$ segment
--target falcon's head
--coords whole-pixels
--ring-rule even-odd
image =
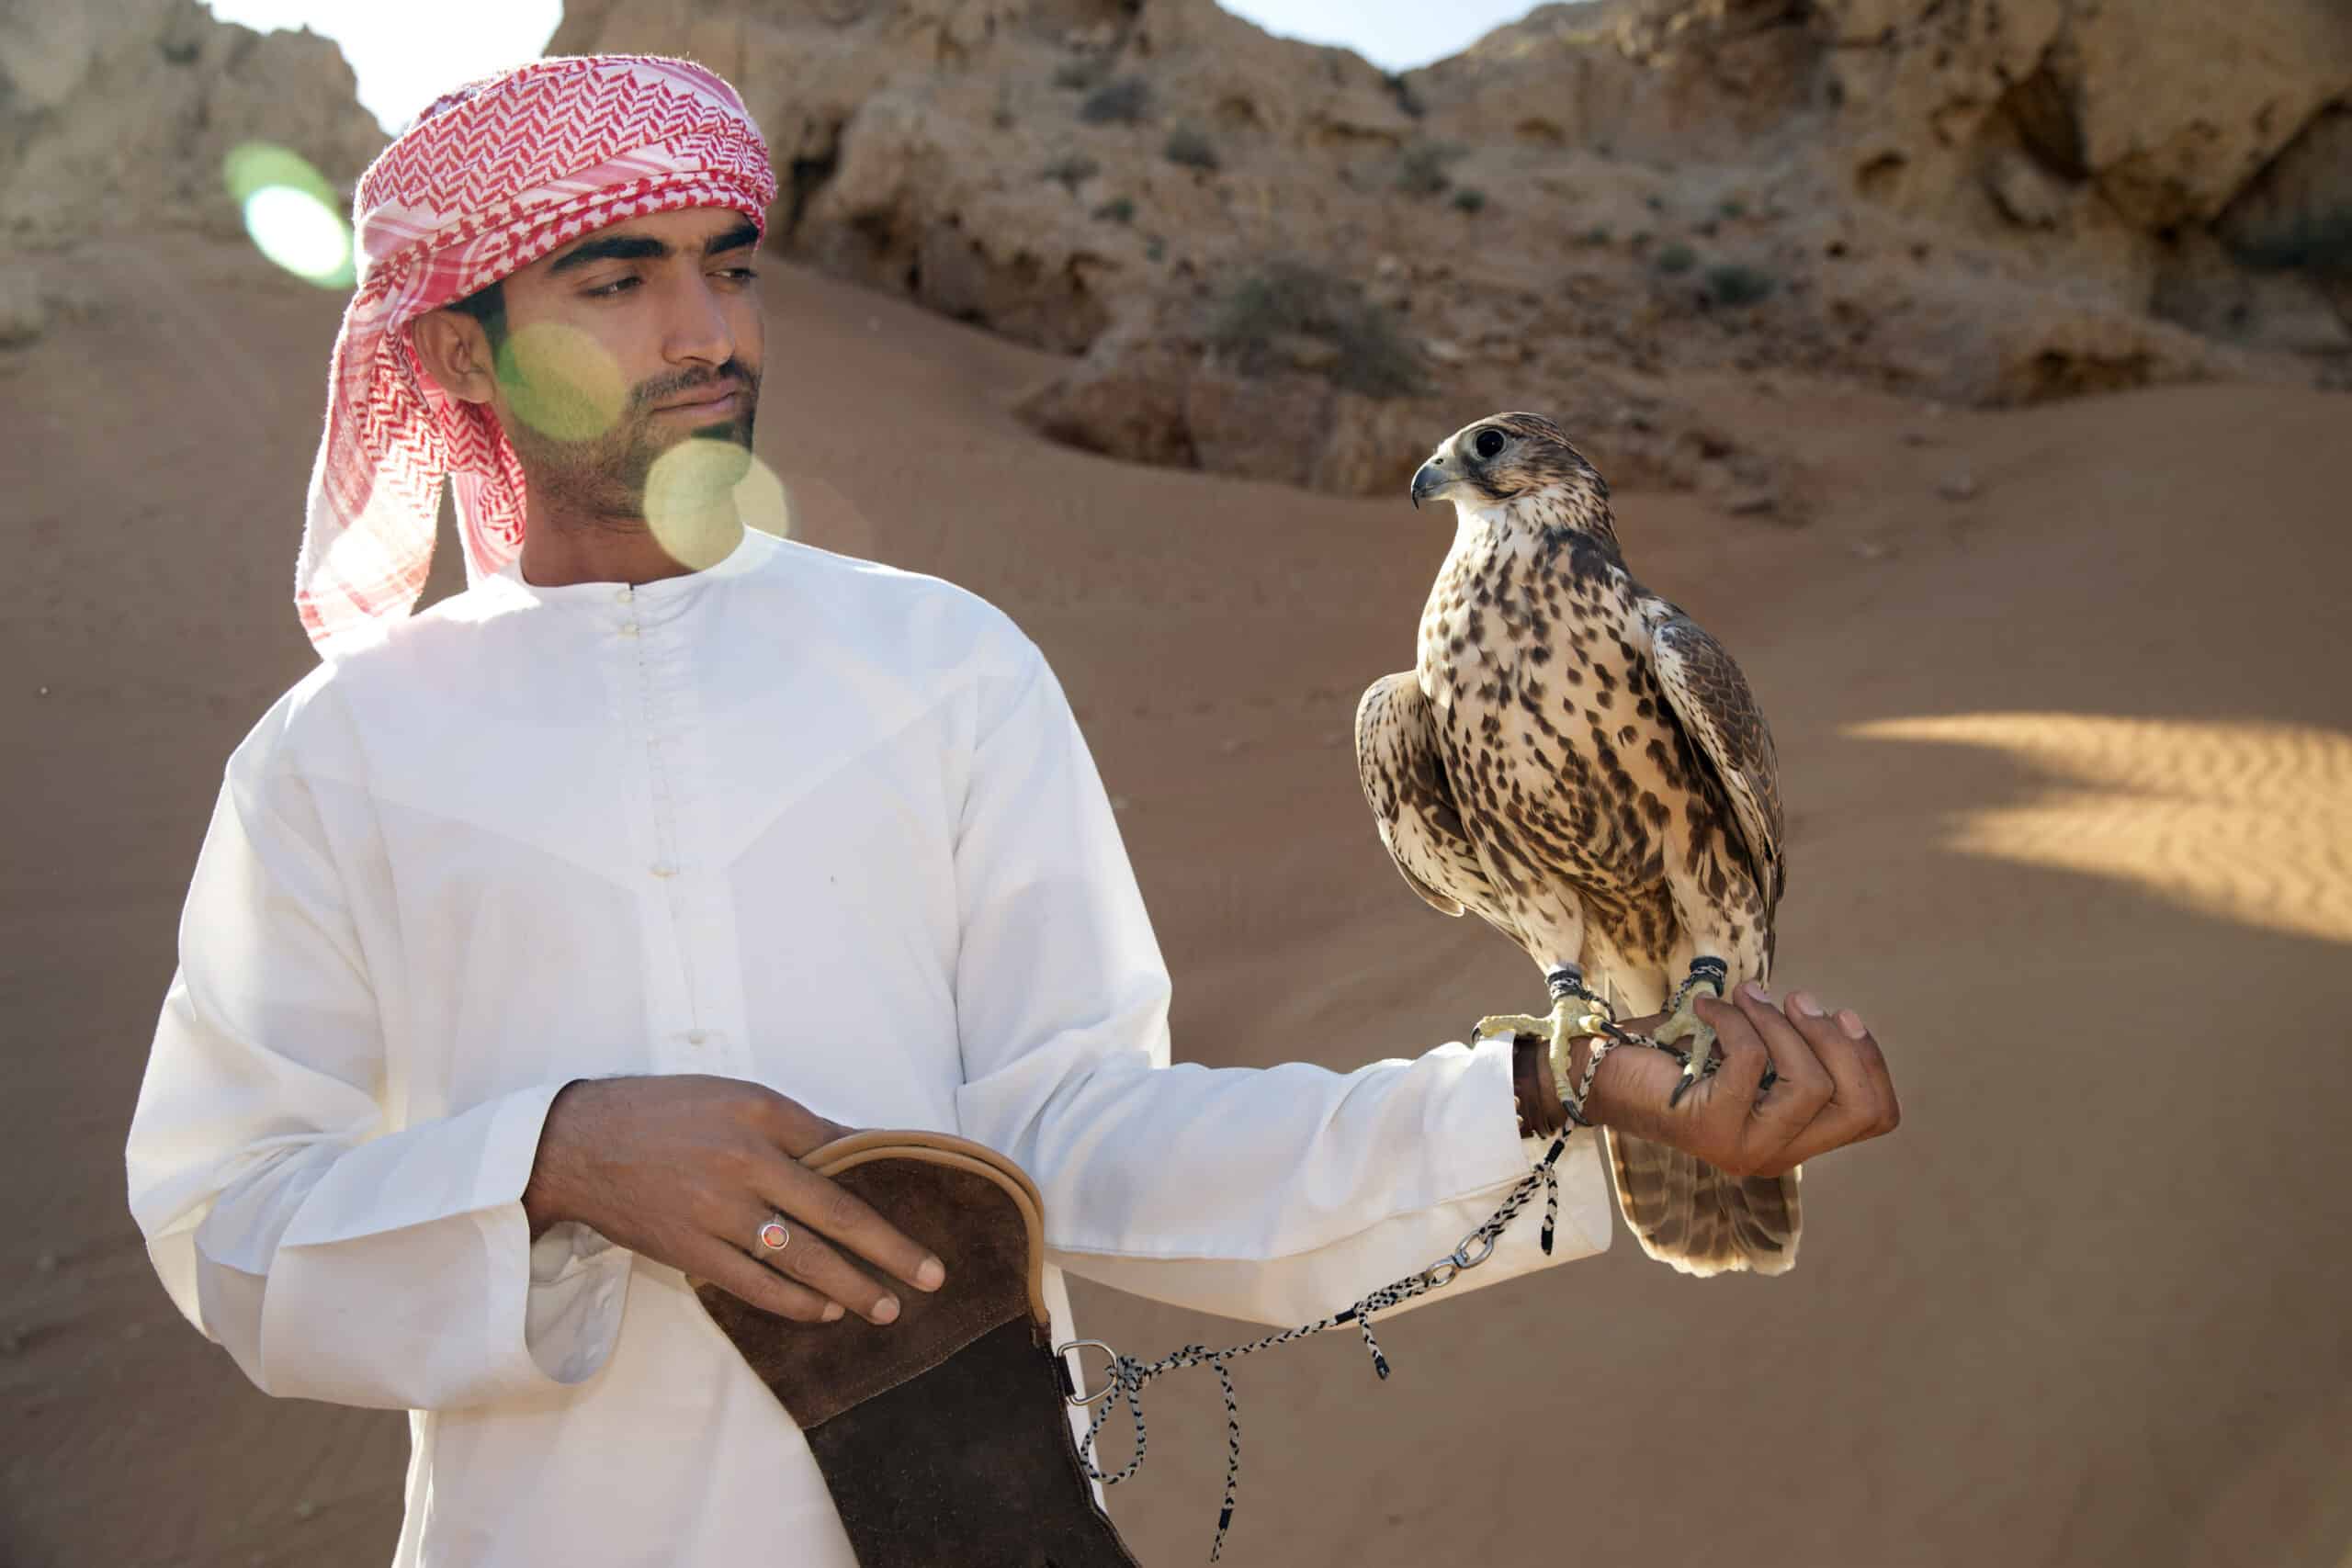
[[[1553,423],[1540,415],[1524,412],[1498,413],[1464,427],[1442,444],[1413,477],[1410,494],[1416,508],[1424,500],[1452,500],[1463,513],[1481,513],[1492,520],[1528,526],[1574,529],[1616,547],[1607,482]]]

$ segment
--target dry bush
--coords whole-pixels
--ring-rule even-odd
[[[1284,334],[1312,337],[1331,344],[1338,354],[1320,372],[1341,389],[1377,398],[1409,396],[1424,390],[1428,378],[1412,345],[1400,334],[1388,314],[1365,302],[1360,287],[1296,260],[1269,261],[1237,279],[1216,306],[1208,329],[1208,341],[1249,375],[1262,375],[1279,362],[1271,341]]]
[[[1129,76],[1105,85],[1094,90],[1081,103],[1078,111],[1079,118],[1089,124],[1120,123],[1132,125],[1140,122],[1148,114],[1151,103],[1148,84],[1140,76]]]
[[[1396,188],[1412,196],[1431,196],[1444,190],[1452,182],[1445,171],[1446,164],[1462,157],[1466,150],[1455,143],[1421,140],[1409,144],[1398,155],[1396,180]]]
[[[1220,159],[1214,146],[1203,132],[1190,126],[1179,126],[1170,133],[1163,149],[1164,154],[1171,163],[1205,171],[1215,171],[1221,166]]]

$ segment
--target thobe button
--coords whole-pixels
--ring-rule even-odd
[[[639,628],[635,622],[626,623],[618,628],[618,635],[625,637],[633,637],[639,635]]]
[[[707,1043],[711,1038],[709,1032],[696,1029],[688,1032],[684,1037],[688,1043],[698,1046]]]
[[[650,874],[662,878],[667,878],[675,874],[677,868],[672,863],[665,862],[658,862],[650,866]]]
[[[623,604],[630,603],[631,596],[631,591],[628,586],[624,586],[618,590],[615,595],[616,602]]]

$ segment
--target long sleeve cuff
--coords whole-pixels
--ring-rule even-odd
[[[194,1233],[159,1235],[151,1246],[164,1279],[194,1275],[199,1325],[227,1348],[266,1392],[359,1405],[431,1409],[478,1404],[553,1382],[578,1382],[601,1367],[619,1330],[631,1258],[581,1225],[556,1225],[534,1246],[521,1203],[548,1110],[560,1083],[517,1090],[461,1113],[350,1146],[322,1142],[263,1167],[227,1188]]]

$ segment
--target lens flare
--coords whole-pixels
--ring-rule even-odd
[[[751,456],[747,470],[732,491],[737,513],[745,526],[780,537],[794,537],[793,506],[786,487],[773,468],[755,456]]]
[[[691,437],[657,457],[648,475],[644,502],[647,525],[667,554],[691,570],[702,570],[721,560],[735,542],[733,494],[757,462],[748,448],[730,441]]]
[[[616,359],[586,332],[550,321],[526,326],[508,336],[497,355],[497,374],[516,416],[549,439],[574,444],[596,439],[611,429],[626,406],[629,389]]]
[[[322,285],[350,274],[351,243],[339,217],[306,193],[283,186],[260,189],[246,199],[243,211],[245,226],[255,245],[268,260],[300,277]]]
[[[232,149],[223,160],[223,183],[241,212],[250,239],[266,259],[295,276],[325,288],[346,288],[356,280],[351,231],[338,209],[334,191],[322,175],[297,152],[268,142],[244,142]]]

